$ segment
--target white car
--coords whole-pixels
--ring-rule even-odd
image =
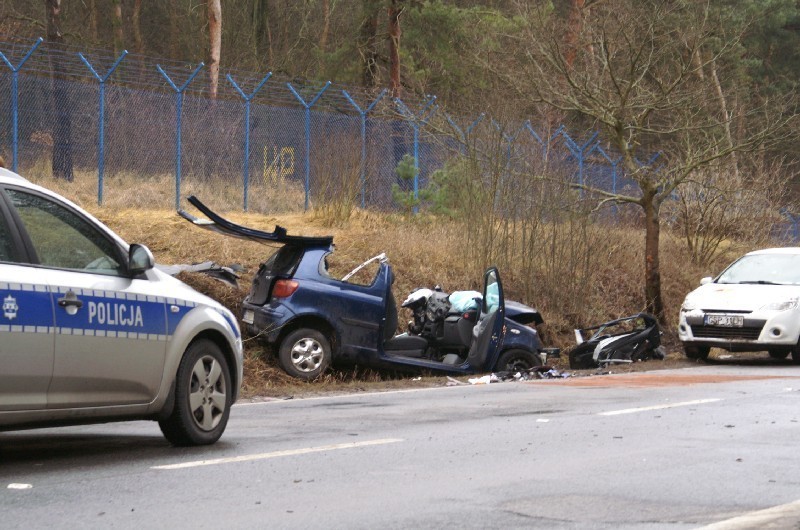
[[[700,287],[687,295],[680,310],[679,335],[687,357],[694,359],[706,359],[711,347],[721,348],[731,352],[766,351],[774,358],[784,359],[791,353],[794,363],[800,361],[800,248],[773,248],[748,253],[730,265],[716,278],[702,278]]]
[[[223,306],[154,267],[153,256],[144,245],[129,245],[79,206],[0,167],[0,417],[0,430],[121,420],[146,419],[157,420],[164,435],[174,445],[212,444],[222,435],[242,380],[242,341],[236,318]]]

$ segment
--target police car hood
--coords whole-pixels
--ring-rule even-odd
[[[800,298],[800,286],[794,285],[735,284],[710,283],[700,287],[693,291],[687,296],[685,305],[693,306],[692,309],[701,309],[705,311],[755,311],[769,304],[787,301],[793,298]]]

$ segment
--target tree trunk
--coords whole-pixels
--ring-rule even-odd
[[[208,62],[209,80],[209,92],[212,99],[216,99],[218,91],[219,71],[219,67],[221,52],[222,20],[221,5],[221,0],[209,0],[207,4],[208,8],[209,37],[210,41]]]
[[[122,4],[122,0],[112,0],[113,6],[113,17],[112,21],[114,54],[118,56],[124,48],[123,17]]]
[[[52,137],[53,141],[52,162],[52,171],[54,178],[64,179],[70,182],[74,179],[71,138],[71,113],[67,90],[67,83],[61,62],[62,53],[54,54],[50,54],[52,78],[52,98],[55,117],[53,121]],[[60,30],[60,22],[61,0],[45,0],[47,24],[47,40],[52,52],[63,52],[63,36]]]
[[[134,37],[135,52],[138,54],[144,54],[143,41],[140,19],[141,19],[141,12],[142,0],[135,0],[132,15],[132,22]]]
[[[400,58],[399,54],[401,30],[400,25],[400,17],[402,10],[400,6],[401,0],[390,0],[388,11],[389,22],[388,26],[389,40],[389,65],[390,91],[393,98],[400,98],[402,94],[402,88],[400,82]]]
[[[565,59],[567,67],[571,68],[577,56],[578,43],[583,24],[583,10],[585,6],[585,0],[569,0],[570,2],[567,25],[567,31],[564,39],[566,52]]]
[[[96,45],[99,43],[98,24],[98,17],[96,4],[96,0],[89,0],[88,6],[89,12],[89,26],[91,37],[92,43]]]
[[[363,4],[364,18],[361,24],[359,34],[359,47],[362,64],[362,81],[364,86],[372,88],[378,85],[378,59],[377,40],[379,12],[374,0],[365,0]]]
[[[660,204],[652,191],[645,190],[640,203],[644,211],[645,219],[645,296],[646,310],[656,316],[661,324],[665,324],[665,317],[661,286],[659,255],[660,229]]]
[[[323,55],[326,52],[329,35],[331,14],[329,0],[322,0],[323,16],[323,26],[320,37],[319,44],[320,51]]]

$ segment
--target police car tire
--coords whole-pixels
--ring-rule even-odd
[[[296,378],[309,381],[315,379],[325,372],[331,363],[331,344],[324,334],[317,330],[309,328],[300,328],[288,334],[281,343],[278,354],[278,361],[282,368],[290,375]],[[317,367],[310,369],[300,369],[292,357],[296,348],[301,351],[310,349],[322,353]]]
[[[158,421],[161,431],[170,443],[176,446],[211,445],[219,439],[226,427],[232,403],[232,393],[233,389],[228,364],[219,347],[212,341],[205,339],[193,341],[185,352],[179,366],[176,378],[174,408],[169,417]],[[197,381],[196,368],[203,369],[212,365],[218,363],[220,371],[219,377],[213,383],[208,392],[224,392],[224,410],[214,409],[213,426],[206,430],[201,424],[209,407],[199,407],[193,412],[190,405],[191,395],[206,391],[202,388],[208,381]]]

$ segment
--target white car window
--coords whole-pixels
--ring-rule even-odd
[[[81,270],[99,274],[120,276],[124,274],[124,269],[119,262],[119,254],[114,244],[103,234],[82,218],[55,202],[36,195],[12,189],[6,189],[8,194],[30,238],[34,248],[42,265],[64,269]]]

